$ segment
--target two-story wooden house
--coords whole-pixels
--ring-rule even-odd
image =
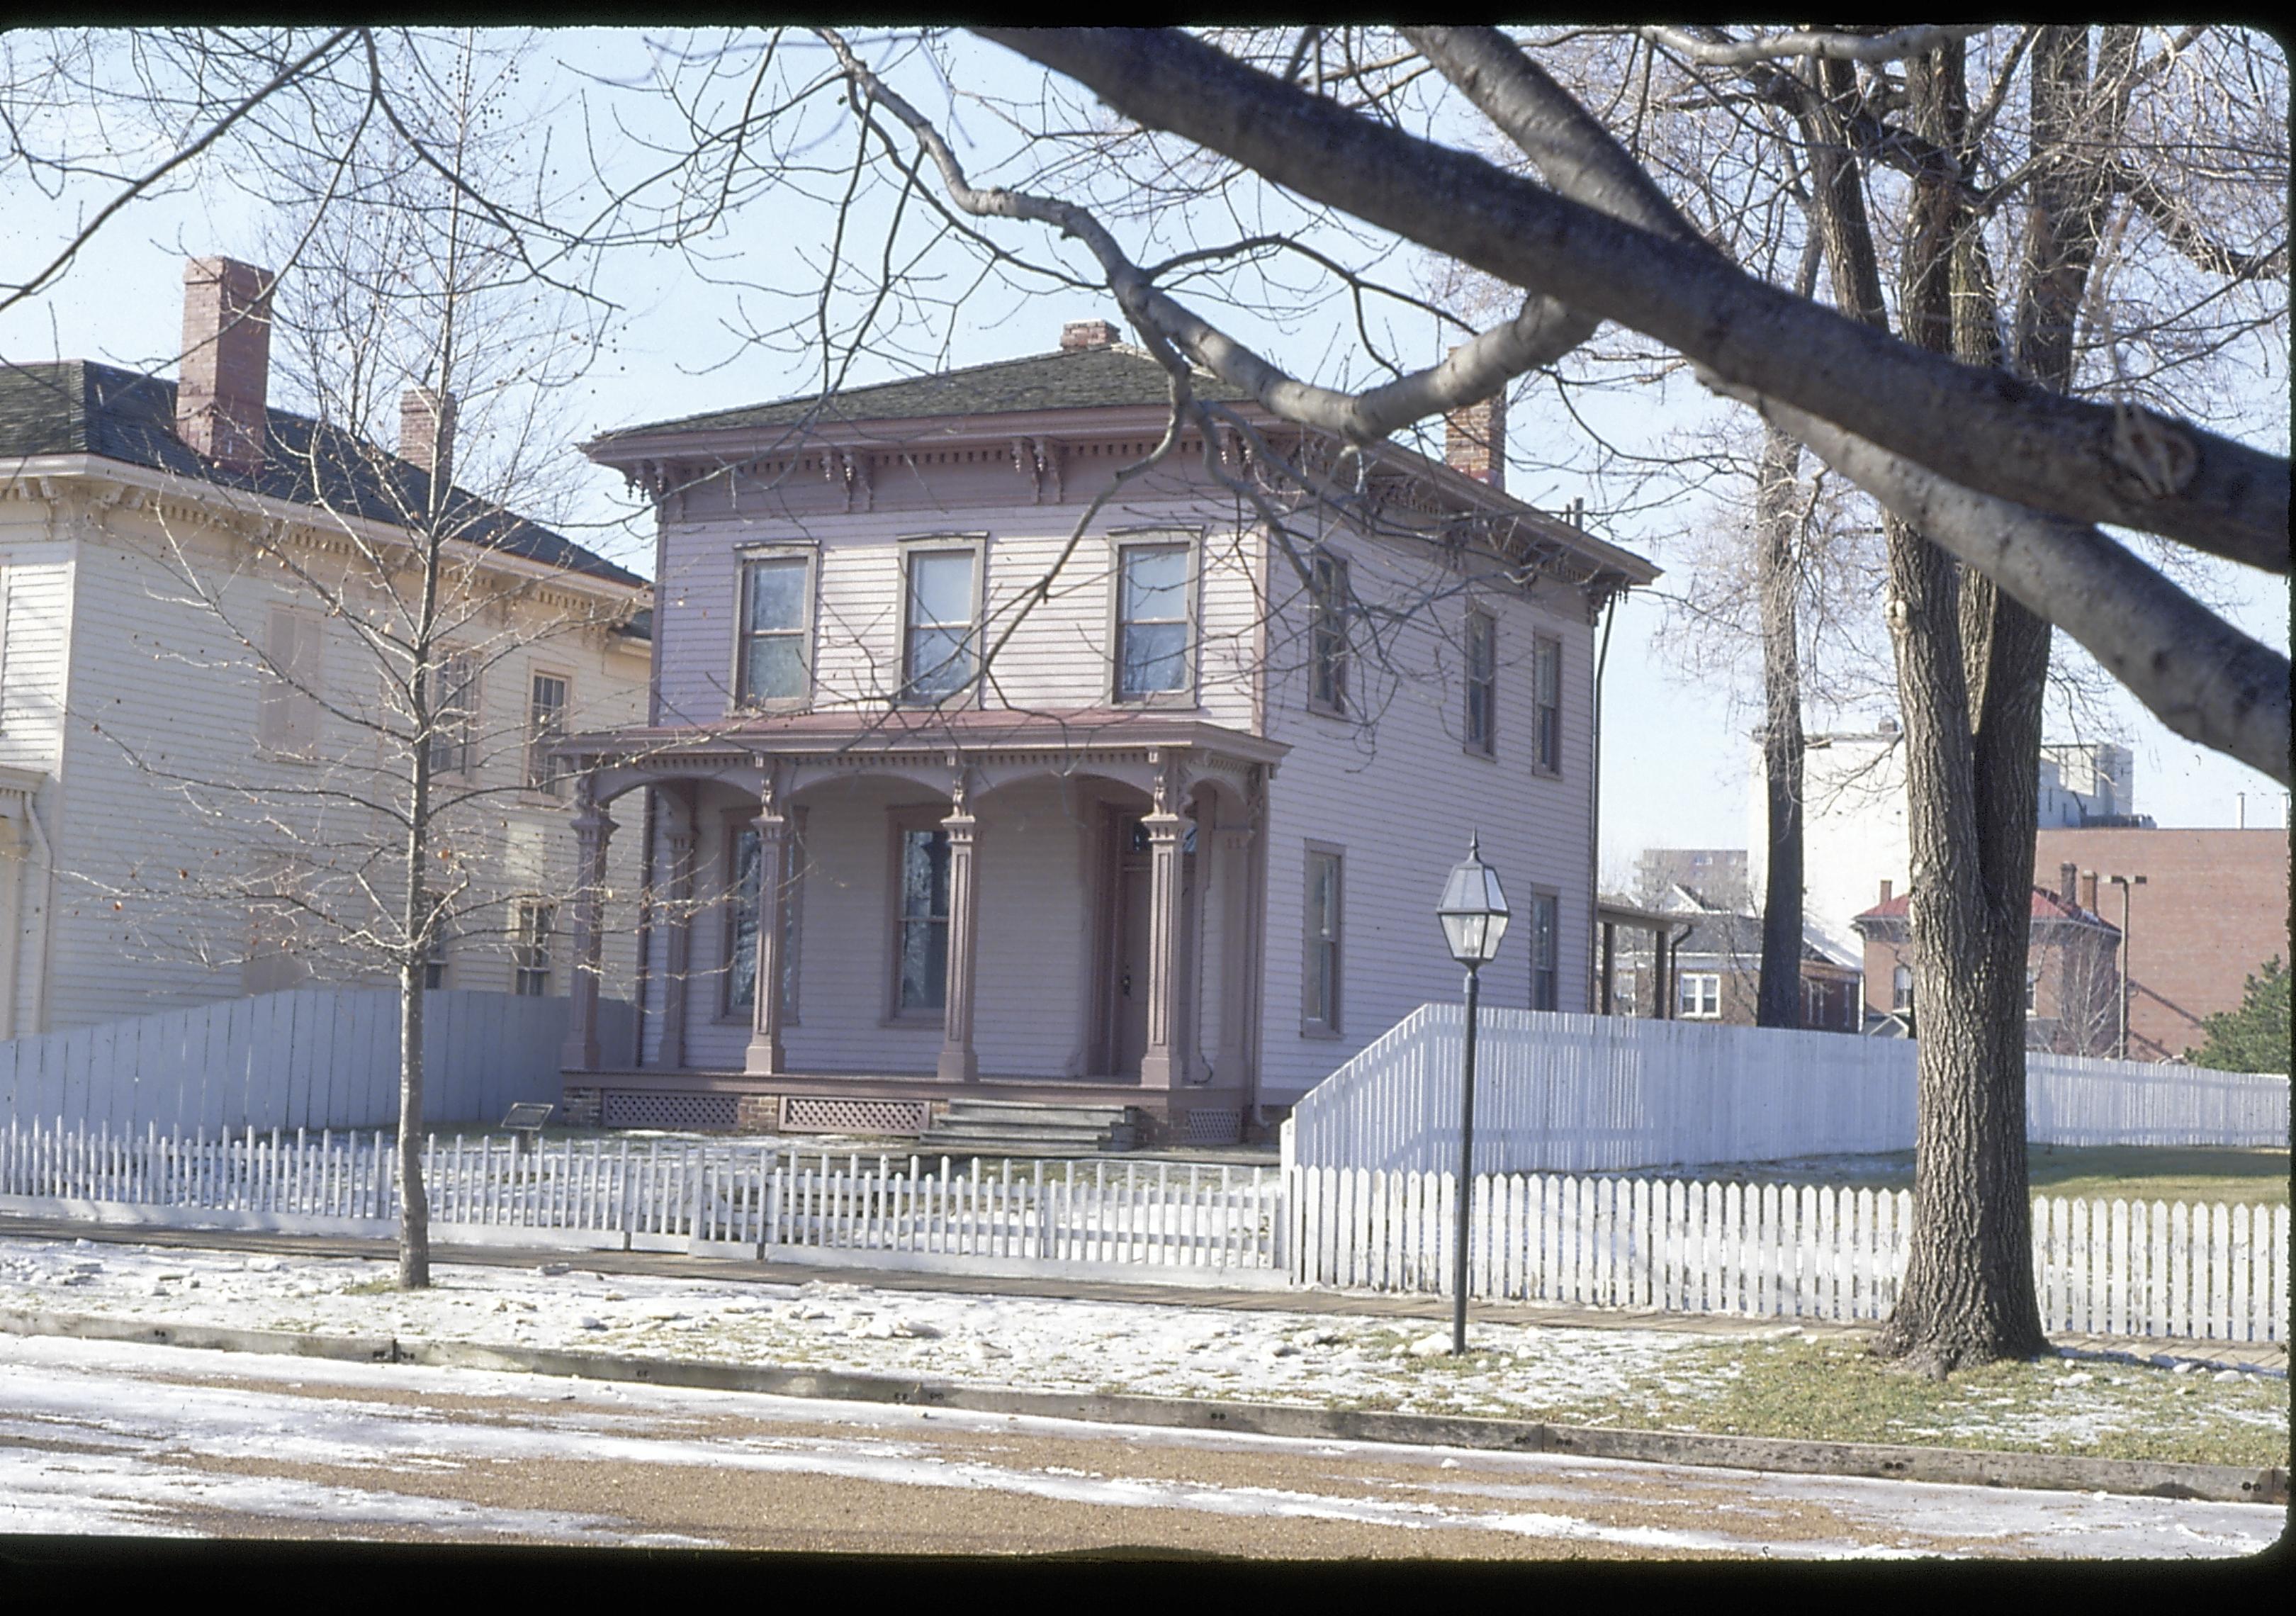
[[[660,517],[652,710],[645,726],[575,738],[579,831],[594,862],[616,831],[646,842],[639,1067],[610,1070],[595,1039],[566,1081],[569,1107],[611,1123],[921,1129],[950,1095],[1129,1103],[1168,1136],[1218,1142],[1266,1121],[1414,1006],[1459,991],[1432,907],[1474,830],[1515,906],[1505,956],[1484,974],[1487,1004],[1586,1010],[1594,920],[1594,623],[1611,595],[1656,576],[1648,563],[1504,494],[1497,405],[1454,420],[1452,465],[1387,445],[1345,455],[1200,377],[1232,424],[1168,444],[1168,381],[1153,359],[1090,321],[1036,357],[611,432],[586,450],[651,491]],[[578,920],[578,956],[629,922],[589,905]],[[1306,466],[1325,492],[1307,492],[1275,463]]]
[[[564,997],[571,977],[555,914],[574,867],[569,785],[548,753],[561,734],[639,718],[648,669],[645,580],[554,532],[453,486],[451,403],[416,390],[405,395],[399,454],[270,404],[268,275],[226,258],[201,258],[185,267],[183,370],[176,381],[89,361],[0,362],[0,1038],[78,1027],[309,982],[382,986],[390,961],[358,939],[390,913],[390,856],[406,837],[381,726],[391,672],[377,644],[402,631],[419,574],[407,518],[437,494],[455,536],[443,544],[442,620],[454,626],[454,716],[430,746],[437,792],[465,802],[434,825],[435,886],[458,897],[425,975],[433,987]],[[627,938],[603,950],[610,994],[628,993]]]

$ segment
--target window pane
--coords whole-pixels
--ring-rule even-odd
[[[1129,622],[1145,619],[1178,619],[1185,618],[1186,549],[1185,546],[1132,546],[1122,552],[1123,573],[1121,616]]]
[[[962,690],[970,681],[972,670],[966,630],[962,628],[921,628],[911,630],[909,645],[910,693],[927,697],[945,695]]]
[[[729,920],[733,935],[733,946],[728,968],[726,1002],[729,1009],[750,1009],[755,1002],[757,904],[759,891],[758,835],[753,827],[740,831],[736,843],[734,894]]]
[[[945,831],[909,830],[903,833],[901,912],[904,921],[946,920],[947,914],[948,846]]]
[[[746,644],[747,658],[744,674],[746,696],[753,700],[801,698],[806,693],[806,677],[800,636],[778,634],[750,638]]]
[[[1492,619],[1477,614],[1469,619],[1466,646],[1467,675],[1470,679],[1480,683],[1491,678],[1495,636]]]
[[[1119,692],[1127,695],[1181,690],[1186,687],[1187,626],[1181,622],[1125,625],[1122,635],[1123,645]]]
[[[938,1010],[944,1009],[947,971],[947,926],[938,922],[912,922],[902,924],[899,994],[900,1009]]]
[[[746,627],[752,631],[798,631],[805,626],[805,586],[809,563],[802,557],[749,562],[747,568],[749,578],[749,604]]]
[[[911,558],[911,619],[912,624],[970,625],[972,609],[972,554],[969,552],[915,554]]]

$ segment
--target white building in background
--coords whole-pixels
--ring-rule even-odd
[[[1855,959],[1863,946],[1851,921],[1874,905],[1882,881],[1899,893],[1911,890],[1902,730],[1895,718],[1884,718],[1873,729],[1808,734],[1804,766],[1805,926]],[[2042,747],[2038,791],[2038,826],[2151,826],[2151,818],[2133,813],[2134,765],[2128,748],[2103,743],[2062,743]],[[1767,889],[1767,777],[1759,739],[1752,747],[1747,827],[1749,880],[1758,906]]]

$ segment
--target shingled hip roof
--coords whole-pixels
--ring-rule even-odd
[[[261,470],[253,476],[217,464],[186,446],[176,431],[176,383],[94,362],[73,360],[26,365],[0,361],[0,459],[84,454],[270,498],[398,527],[430,505],[430,479],[421,469],[347,432],[288,412],[267,410],[269,449]],[[568,538],[457,488],[448,489],[444,517],[454,537],[500,552],[624,586],[642,587],[645,580]]]
[[[929,375],[771,402],[636,425],[603,433],[584,447],[594,457],[604,458],[617,442],[670,432],[699,432],[783,426],[804,428],[844,422],[936,418],[1101,407],[1162,406],[1170,401],[1170,378],[1162,366],[1143,350],[1119,345],[1036,355]],[[1249,395],[1201,373],[1191,381],[1197,397],[1212,402],[1243,403]]]

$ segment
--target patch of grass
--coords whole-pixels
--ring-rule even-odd
[[[395,1276],[380,1276],[343,1286],[341,1293],[348,1295],[377,1295],[395,1292],[398,1288]]]
[[[2030,1363],[2000,1363],[1962,1372],[1939,1383],[1874,1358],[1857,1337],[1704,1342],[1671,1355],[1652,1384],[1613,1394],[1559,1394],[1533,1407],[1516,1399],[1508,1413],[1563,1423],[1835,1441],[1886,1443],[2259,1466],[2289,1464],[2288,1390],[2284,1378],[2249,1374],[2221,1382],[2205,1370],[2181,1374],[2154,1366],[2050,1357]],[[1421,1411],[1487,1412],[1486,1399],[1509,1390],[1506,1365],[1484,1371],[1439,1358],[1425,1361],[1409,1405]]]
[[[2203,1147],[2054,1146],[2036,1144],[2029,1148],[2029,1179],[2034,1194],[2073,1198],[2287,1204],[2289,1198],[2290,1153],[2284,1151]],[[1771,1161],[1713,1164],[1693,1169],[1701,1182],[1832,1185],[1910,1190],[1915,1174],[1912,1151]]]

